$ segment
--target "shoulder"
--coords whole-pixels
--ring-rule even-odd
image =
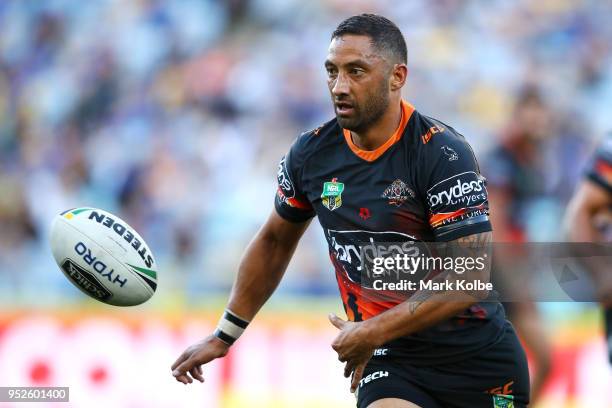
[[[470,145],[464,136],[452,127],[445,123],[437,119],[415,112],[415,129],[419,136],[415,142],[422,157],[426,159],[439,158],[445,158],[449,161],[456,161],[463,155],[468,155],[472,158],[474,154]]]
[[[302,163],[315,153],[320,151],[331,145],[337,144],[340,139],[338,136],[341,131],[336,119],[334,118],[317,127],[317,128],[304,132],[297,137],[291,146],[290,155],[293,161]]]

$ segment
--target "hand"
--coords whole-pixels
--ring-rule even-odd
[[[223,342],[212,334],[200,342],[188,347],[174,363],[171,367],[172,373],[176,380],[185,384],[192,383],[194,378],[203,383],[204,381],[201,365],[205,364],[217,358],[224,357],[228,352],[230,346]]]
[[[342,320],[334,314],[329,314],[329,321],[341,331],[332,343],[332,347],[338,354],[338,359],[342,362],[346,362],[344,376],[349,377],[352,372],[351,387],[351,393],[355,391],[362,377],[366,364],[370,359],[376,346],[363,327],[363,323],[359,323]]]

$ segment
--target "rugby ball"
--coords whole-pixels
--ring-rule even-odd
[[[140,304],[151,298],[157,287],[157,266],[151,250],[139,234],[124,221],[109,212],[94,208],[76,208],[63,212],[55,217],[51,228],[50,241],[53,256],[64,275],[78,288],[91,297],[107,304],[119,306],[131,306]]]

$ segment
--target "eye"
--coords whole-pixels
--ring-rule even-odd
[[[350,74],[353,75],[360,75],[364,73],[365,71],[363,69],[356,67],[350,69]]]
[[[327,67],[326,70],[328,76],[331,77],[335,76],[337,73],[336,69],[332,67]]]

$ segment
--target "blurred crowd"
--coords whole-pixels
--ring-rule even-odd
[[[138,230],[152,248],[160,265],[160,296],[178,296],[190,301],[212,292],[226,292],[233,279],[241,252],[273,207],[276,165],[297,135],[333,117],[325,82],[324,61],[331,31],[344,17],[363,12],[381,13],[396,22],[408,40],[410,77],[404,96],[422,112],[450,124],[465,135],[475,149],[494,194],[491,206],[503,240],[559,240],[558,221],[595,141],[612,127],[612,24],[612,3],[593,0],[517,0],[470,1],[456,0],[384,1],[212,0],[4,1],[0,1],[0,302],[34,304],[82,298],[54,266],[47,240],[51,219],[62,210],[90,205],[116,213]],[[281,290],[301,294],[328,294],[336,290],[321,232],[315,227],[308,230]]]

